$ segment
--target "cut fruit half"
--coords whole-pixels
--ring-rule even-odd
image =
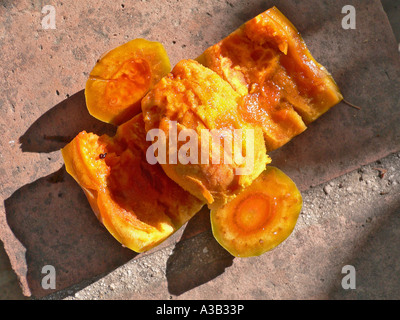
[[[333,78],[325,68],[314,59],[296,28],[277,8],[273,7],[248,21],[221,41],[205,50],[196,60],[214,71],[230,84],[235,91],[242,97],[242,102],[239,106],[239,112],[244,120],[254,125],[258,125],[262,128],[268,152],[279,148],[304,131],[308,125],[341,101],[343,97]]]
[[[293,231],[302,207],[302,197],[294,182],[288,176],[278,169],[274,167],[268,166],[266,170],[247,188],[240,193],[232,200],[225,205],[221,207],[211,211],[211,221],[213,234],[217,241],[229,252],[234,256],[239,257],[248,257],[260,255],[274,248],[284,241]]]
[[[111,137],[105,135],[101,136],[83,131],[74,138],[62,151],[67,172],[75,179],[82,188],[96,216],[106,228],[120,243],[134,251],[141,252],[149,250],[169,237],[200,210],[203,205],[201,201],[191,195],[166,176],[159,164],[151,165],[146,161],[146,150],[150,145],[146,140],[146,134],[141,113],[119,127],[115,136]]]
[[[86,84],[85,93],[87,107],[90,114],[99,120],[117,125],[122,124],[141,112],[140,102],[144,95],[164,76],[171,70],[171,66],[167,53],[161,43],[149,41],[144,39],[134,39],[104,54],[97,62],[90,74]]]
[[[229,84],[216,73],[193,60],[188,59],[179,61],[170,74],[154,86],[142,100],[142,109],[146,130],[158,134],[162,131],[164,138],[165,161],[161,164],[166,174],[183,188],[209,205],[218,206],[247,186],[263,171],[270,160],[266,153],[262,130],[242,120],[238,112],[237,101],[240,97]],[[159,149],[161,139],[157,135],[157,140],[154,145]],[[191,157],[190,161],[181,161],[188,153]],[[191,146],[189,153],[185,146]],[[236,161],[239,157],[242,161]]]

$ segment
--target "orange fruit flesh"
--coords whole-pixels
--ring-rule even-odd
[[[264,170],[266,165],[270,160],[266,153],[262,130],[242,120],[237,111],[238,105],[237,101],[240,97],[227,82],[222,79],[219,75],[195,61],[189,59],[180,61],[173,69],[171,73],[156,84],[142,100],[142,108],[146,130],[160,129],[165,134],[167,146],[175,140],[172,122],[176,122],[176,130],[178,135],[188,129],[195,133],[197,138],[195,147],[199,149],[195,163],[182,164],[179,160],[175,162],[169,161],[171,155],[185,145],[187,141],[177,141],[173,148],[167,148],[165,163],[161,165],[168,176],[194,195],[203,200],[209,205],[217,206],[249,184]],[[229,140],[229,135],[232,139],[236,129],[243,129],[243,135],[236,144],[239,148],[232,148],[232,157],[249,155],[252,147],[253,159],[249,156],[243,163],[224,161],[225,141]],[[238,170],[249,168],[247,174],[237,175]],[[220,149],[219,158],[213,155],[214,151]],[[203,152],[201,144],[208,145],[208,149]],[[203,136],[204,131],[209,134]],[[232,140],[229,145],[234,146]]]
[[[298,32],[290,22],[275,6],[247,22],[220,42],[209,48],[196,59],[201,63],[216,72],[225,80],[231,84],[232,88],[242,96],[242,103],[238,110],[245,121],[259,125],[263,129],[268,152],[274,150],[289,142],[292,138],[306,130],[308,124],[316,119],[342,100],[342,96],[335,82],[325,68],[315,61]]]
[[[66,165],[67,170],[83,189],[95,214],[112,235],[125,246],[137,252],[142,252],[150,249],[162,242],[177,230],[197,212],[201,209],[203,203],[182,189],[165,175],[160,165],[150,165],[146,159],[146,152],[148,145],[142,115],[141,113],[119,127],[114,137],[100,136],[90,133],[82,132],[61,151]]]
[[[152,77],[150,68],[147,62],[143,59],[132,59],[124,62],[119,70],[107,81],[104,96],[105,106],[113,110],[118,114],[123,113],[125,118],[127,116],[125,110],[129,105],[129,109],[132,109],[132,116],[140,107],[140,100],[147,92],[151,82],[151,77]]]
[[[237,207],[232,215],[232,226],[236,228],[236,232],[244,234],[249,234],[257,230],[264,228],[267,224],[270,219],[274,214],[275,210],[272,200],[269,196],[261,193],[255,193],[250,195],[239,203]]]
[[[134,39],[104,54],[97,62],[92,70],[86,83],[85,94],[86,102],[89,113],[99,120],[117,125],[122,124],[141,112],[141,108],[140,103],[145,94],[164,76],[170,71],[171,67],[168,56],[164,48],[160,43],[150,41],[143,39]]]
[[[302,197],[294,182],[280,170],[274,167],[268,166],[266,170],[248,187],[241,192],[237,196],[222,207],[211,210],[211,221],[213,234],[216,240],[229,252],[234,256],[239,257],[245,257],[258,256],[276,247],[290,235],[295,226],[302,207]]]

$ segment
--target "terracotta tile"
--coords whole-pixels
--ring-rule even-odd
[[[42,267],[47,264],[53,264],[57,271],[57,291],[84,281],[91,281],[140,256],[122,247],[98,224],[78,186],[65,172],[59,149],[72,137],[81,130],[112,133],[114,129],[91,118],[85,108],[83,90],[87,76],[99,55],[130,39],[141,37],[159,41],[165,45],[173,65],[183,58],[195,58],[206,48],[226,36],[244,22],[272,6],[275,1],[235,1],[223,2],[190,0],[167,4],[159,1],[125,1],[123,9],[120,2],[99,1],[76,2],[67,0],[56,4],[56,29],[41,29],[41,1],[20,1],[18,6],[7,0],[0,7],[0,59],[3,65],[0,80],[1,94],[0,145],[0,193],[3,200],[0,213],[0,236],[13,268],[20,279],[24,294],[39,297],[51,293],[41,287]],[[400,63],[398,47],[386,16],[379,1],[350,1],[357,10],[357,30],[341,29],[342,9],[349,1],[326,2],[317,0],[299,1],[281,0],[278,7],[298,28],[316,59],[329,69],[347,100],[361,107],[359,111],[341,103],[309,127],[307,131],[287,145],[272,154],[273,163],[292,177],[304,191],[400,149],[400,81]],[[206,212],[195,224],[190,222],[186,234],[179,233],[165,243],[164,247],[178,241],[181,235],[190,239],[209,229]]]

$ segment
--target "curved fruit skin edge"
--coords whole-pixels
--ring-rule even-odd
[[[339,87],[331,74],[325,67],[315,60],[315,59],[308,48],[303,38],[300,33],[290,20],[275,6],[268,11],[268,16],[273,19],[278,23],[285,29],[290,33],[289,39],[297,38],[300,44],[302,45],[303,53],[321,69],[325,73],[325,77],[324,81],[328,88],[331,93],[335,93],[337,101],[332,107],[338,103],[343,100],[343,96],[341,92]],[[324,113],[330,109],[329,107]],[[317,120],[314,119],[310,121]]]
[[[217,212],[226,206],[219,207],[212,210],[210,216],[212,233],[217,242],[226,250],[233,256],[239,258],[246,258],[259,256],[267,252],[272,250],[278,246],[282,243],[291,235],[294,230],[299,216],[303,206],[303,201],[302,196],[295,183],[285,174],[281,170],[277,168],[272,166],[268,166],[265,172],[272,170],[276,171],[279,175],[283,174],[288,181],[297,191],[296,196],[298,197],[298,201],[296,205],[291,208],[291,212],[290,217],[292,221],[287,224],[291,227],[285,229],[284,232],[279,234],[278,240],[268,246],[263,247],[258,250],[253,249],[253,250],[246,254],[242,254],[235,252],[234,248],[230,248],[228,243],[226,244],[222,236],[215,219],[215,216],[219,213]],[[235,198],[230,201],[233,201],[240,196],[240,194]],[[247,192],[245,188],[242,192]],[[229,205],[229,201],[228,203],[225,205]]]
[[[74,153],[76,145],[74,141],[73,141],[61,150],[65,162],[66,170],[74,179],[82,189],[90,205],[92,210],[99,221],[117,241],[126,247],[138,253],[144,252],[151,249],[167,239],[171,235],[176,232],[179,228],[170,233],[166,236],[162,237],[157,241],[148,245],[142,246],[135,241],[131,241],[120,232],[125,230],[118,230],[114,225],[114,220],[119,218],[102,210],[103,206],[99,202],[104,196],[107,197],[105,190],[97,190],[88,188],[82,185],[79,175],[74,168],[74,158],[76,161],[76,154]],[[111,197],[109,200],[112,201]]]
[[[82,189],[96,217],[106,228],[112,235],[115,238],[121,243],[123,242],[117,234],[115,229],[109,224],[105,222],[101,214],[97,203],[98,195],[98,190],[90,189],[82,185],[81,179],[80,179],[78,174],[74,168],[74,160],[77,161],[77,156],[75,152],[76,145],[74,140],[61,149],[62,156],[64,160],[66,170]]]

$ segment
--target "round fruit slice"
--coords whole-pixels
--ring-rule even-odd
[[[211,221],[213,234],[217,241],[228,251],[234,256],[239,257],[247,257],[260,255],[274,248],[284,241],[292,232],[295,226],[302,207],[302,196],[295,184],[288,176],[278,169],[274,167],[268,166],[266,170],[247,188],[245,189],[235,198],[222,207],[211,211]]]
[[[87,107],[90,114],[99,120],[117,125],[122,124],[141,112],[140,102],[146,93],[163,77],[171,70],[171,66],[167,53],[161,43],[149,41],[144,39],[134,39],[104,54],[97,62],[90,74],[86,84],[85,95]]]

